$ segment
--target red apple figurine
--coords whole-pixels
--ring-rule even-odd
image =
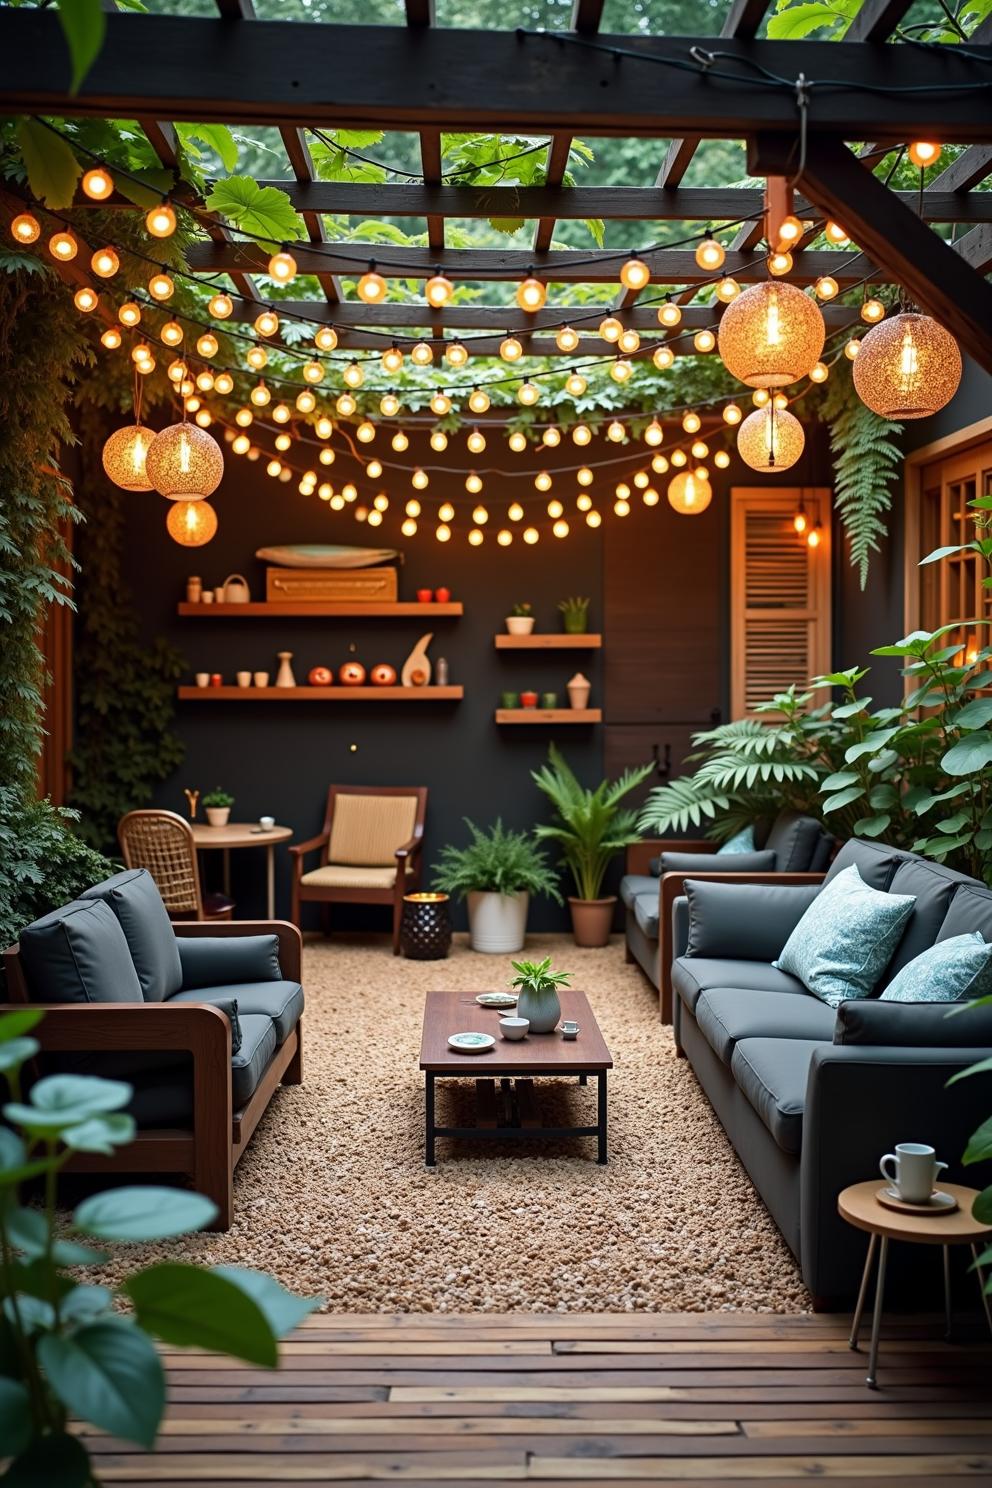
[[[389,664],[381,663],[375,665],[370,672],[370,680],[373,685],[380,686],[390,686],[395,684],[397,680],[397,674],[395,668]]]
[[[348,686],[360,686],[365,682],[366,674],[365,668],[359,662],[351,661],[344,664],[339,668],[338,679],[341,684]]]
[[[325,666],[315,666],[308,672],[308,683],[313,686],[329,686],[333,684],[333,673],[331,669]]]
[[[416,596],[419,603],[424,604],[430,603],[434,597],[433,590],[428,588],[421,588],[416,591]]]
[[[446,587],[439,587],[434,592],[434,598],[437,603],[442,604],[446,604],[450,602],[451,596],[451,591]]]

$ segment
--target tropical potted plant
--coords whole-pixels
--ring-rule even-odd
[[[516,1016],[529,1020],[529,1033],[551,1033],[556,1028],[562,1014],[558,992],[559,987],[568,987],[574,974],[553,970],[550,956],[540,962],[522,961],[511,963],[518,975],[511,980],[511,986],[519,989]]]
[[[528,602],[522,602],[514,605],[511,614],[505,618],[506,630],[512,635],[527,635],[533,631],[535,623],[532,605]]]
[[[222,827],[228,824],[231,808],[234,803],[234,797],[221,788],[219,786],[205,795],[202,799],[209,825],[215,827]]]
[[[588,629],[588,616],[590,601],[589,597],[581,597],[576,596],[563,599],[557,605],[562,617],[563,631],[568,634],[585,634]]]
[[[466,847],[444,846],[435,873],[437,888],[467,900],[471,947],[475,950],[496,955],[519,951],[524,944],[530,894],[544,893],[561,904],[556,878],[530,834],[504,829],[500,819],[485,831],[465,818],[472,839]]]
[[[559,843],[562,859],[573,875],[577,893],[569,898],[575,942],[582,947],[600,947],[608,943],[617,896],[601,897],[603,878],[612,858],[638,837],[635,810],[620,808],[620,801],[648,777],[654,766],[650,764],[626,770],[617,781],[604,780],[593,790],[582,786],[554,744],[549,747],[549,762],[531,775],[555,808],[556,822],[535,827],[536,838]]]

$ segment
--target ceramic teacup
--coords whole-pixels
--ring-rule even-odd
[[[522,1040],[528,1033],[530,1026],[529,1019],[515,1016],[507,1016],[499,1019],[500,1032],[503,1038],[512,1041]]]
[[[269,678],[270,674],[266,671],[259,671],[254,673],[254,685],[259,688],[266,688],[269,684]]]
[[[274,828],[275,822],[274,817],[266,815],[259,818],[259,826],[264,830],[270,830]]]
[[[210,674],[208,673],[203,672],[195,674],[195,682],[197,687],[202,688],[208,687],[210,682]]]
[[[240,671],[236,673],[236,681],[239,688],[246,688],[250,687],[252,679],[252,673],[249,671]]]
[[[505,691],[501,693],[501,706],[505,709],[514,709],[520,706],[520,697],[519,693],[510,691]]]
[[[560,1026],[563,1038],[567,1040],[574,1040],[577,1036],[580,1030],[579,1024],[573,1020],[563,1020]]]
[[[544,692],[541,697],[541,708],[548,710],[555,710],[558,706],[558,696],[557,692]]]
[[[895,1153],[886,1154],[880,1161],[880,1172],[894,1187],[899,1198],[908,1203],[925,1203],[930,1200],[939,1172],[947,1168],[947,1164],[936,1160],[934,1148],[925,1144],[903,1143],[896,1146]]]

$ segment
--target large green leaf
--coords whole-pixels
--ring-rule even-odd
[[[159,1356],[150,1339],[136,1325],[121,1319],[105,1320],[82,1327],[70,1337],[48,1334],[38,1341],[38,1358],[54,1392],[73,1415],[108,1432],[150,1448],[154,1443],[165,1404],[165,1379]]]
[[[202,1229],[214,1219],[217,1213],[216,1205],[204,1196],[178,1189],[150,1186],[124,1187],[89,1197],[80,1204],[74,1214],[74,1227],[102,1239],[142,1241],[167,1238]]]
[[[102,0],[59,0],[58,16],[69,50],[72,71],[70,91],[76,93],[100,52],[104,41],[106,26],[106,14]]]
[[[978,1194],[972,1205],[972,1216],[982,1224],[992,1224],[992,1187],[987,1187]]]
[[[133,1140],[135,1132],[135,1119],[126,1113],[116,1112],[92,1117],[62,1133],[62,1140],[71,1150],[109,1155],[118,1147],[126,1145]]]
[[[992,698],[980,698],[970,702],[953,717],[953,727],[971,730],[982,728],[992,720]]]
[[[845,806],[857,800],[865,795],[865,789],[859,785],[849,787],[829,796],[824,800],[822,808],[824,814],[828,814]]]
[[[54,1135],[64,1129],[78,1125],[93,1116],[120,1109],[131,1099],[132,1087],[124,1082],[80,1075],[52,1075],[39,1080],[30,1091],[30,1104],[10,1103],[3,1108],[7,1118],[31,1132],[43,1135]]]
[[[840,6],[836,4],[816,3],[792,5],[769,18],[767,32],[770,39],[794,41],[802,39],[817,31],[825,29],[832,33],[843,29],[845,22]]]
[[[214,1274],[224,1277],[249,1295],[262,1311],[276,1337],[282,1337],[294,1328],[320,1304],[320,1299],[299,1297],[289,1292],[267,1273],[250,1268],[227,1266],[212,1267]]]
[[[110,1310],[113,1302],[113,1295],[108,1288],[96,1285],[78,1285],[62,1298],[60,1304],[60,1318],[64,1324],[76,1324],[89,1323]]]
[[[284,242],[305,237],[304,223],[284,191],[272,186],[260,187],[251,177],[232,176],[215,183],[207,199],[208,208],[223,215],[228,221],[261,242],[262,246],[275,250]]]
[[[228,1354],[263,1367],[274,1368],[279,1360],[276,1336],[259,1304],[241,1287],[220,1274],[191,1265],[167,1261],[137,1272],[125,1281],[121,1290],[133,1302],[139,1323],[148,1332],[170,1344]]]
[[[18,1068],[38,1053],[40,1047],[37,1040],[27,1037],[20,1038],[10,1038],[0,1043],[0,1073]]]
[[[17,139],[33,196],[53,210],[61,210],[72,204],[77,184],[82,172],[81,165],[66,142],[38,121],[27,117],[17,119]]]
[[[958,1082],[962,1079],[980,1073],[992,1072],[992,1057],[988,1057],[969,1066],[963,1070],[959,1071],[950,1077],[947,1082],[948,1086]]]
[[[17,1380],[0,1376],[0,1448],[5,1456],[15,1457],[28,1446],[32,1435],[32,1416],[31,1401],[25,1386]]]
[[[200,153],[195,147],[195,141],[204,144],[218,156],[225,170],[230,173],[236,169],[238,161],[238,144],[230,128],[224,124],[214,123],[194,123],[186,124],[178,123],[176,127],[176,131],[183,144],[198,157]]]
[[[964,1166],[992,1158],[992,1116],[972,1134],[962,1159]]]
[[[39,1023],[44,1015],[41,1009],[34,1007],[23,1007],[7,1013],[0,1016],[0,1042],[19,1037],[29,1032]]]
[[[0,1479],[3,1488],[48,1488],[91,1488],[93,1481],[89,1456],[83,1444],[74,1436],[61,1433],[36,1438],[13,1462]]]
[[[992,732],[981,732],[971,734],[957,741],[942,757],[941,765],[947,774],[954,776],[969,775],[983,769],[992,762]]]

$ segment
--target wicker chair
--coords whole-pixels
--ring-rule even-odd
[[[176,813],[162,810],[137,810],[128,813],[119,820],[117,834],[125,864],[129,868],[146,868],[154,879],[172,920],[231,920],[235,906],[233,901],[219,893],[204,895],[201,889],[198,860],[192,831],[187,821]]]
[[[320,835],[288,850],[293,860],[292,919],[299,928],[303,903],[316,902],[328,907],[332,903],[392,904],[393,911],[393,952],[398,955],[403,896],[420,887],[421,855],[428,792],[426,787],[388,787],[330,786],[324,828]],[[304,873],[304,857],[320,849],[320,866]]]

